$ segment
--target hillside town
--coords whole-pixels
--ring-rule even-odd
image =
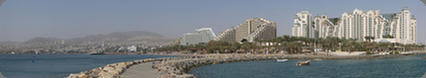
[[[153,49],[163,46],[167,45],[172,39],[163,36],[155,33],[138,31],[132,31],[130,32],[119,32],[102,35],[94,35],[83,37],[68,39],[49,38],[39,37],[23,42],[0,42],[0,53],[5,54],[85,54],[108,53],[114,54],[127,53],[137,53],[152,52]]]

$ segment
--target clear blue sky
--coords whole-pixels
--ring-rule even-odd
[[[398,12],[406,5],[416,17],[418,22],[418,42],[426,42],[425,29],[426,7],[418,0],[208,0],[210,1],[202,0],[7,0],[0,8],[0,41],[8,40],[15,41],[20,41],[27,40],[34,37],[47,37],[70,38],[83,36],[93,34],[102,34],[121,31],[147,31],[156,32],[167,36],[176,37],[181,36],[182,33],[193,32],[195,28],[206,27],[212,27],[216,33],[224,31],[225,29],[233,27],[252,17],[262,17],[277,22],[278,26],[278,35],[291,34],[292,20],[297,12],[304,10],[308,10],[314,15],[328,14],[331,17],[340,17],[343,12],[351,12],[356,8],[363,10],[381,10],[381,13],[394,13]]]

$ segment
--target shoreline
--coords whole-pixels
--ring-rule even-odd
[[[406,56],[421,55],[426,54],[424,51],[416,53],[404,55],[400,54],[396,55],[383,55],[373,56],[369,55],[353,56],[324,56],[320,55],[300,54],[293,54],[289,55],[285,54],[204,54],[196,55],[180,54],[178,55],[184,57],[172,57],[162,58],[146,59],[138,60],[127,62],[122,62],[111,64],[101,67],[96,68],[88,71],[84,71],[76,74],[70,74],[67,78],[88,78],[92,77],[109,78],[118,78],[127,69],[134,65],[150,62],[155,62],[154,69],[159,74],[159,78],[195,78],[197,77],[187,72],[193,68],[205,65],[216,64],[228,63],[233,62],[254,61],[265,60],[288,59],[323,59],[327,60],[342,59],[373,59],[390,58],[395,57]],[[154,53],[149,55],[155,55]],[[169,56],[171,54],[165,54]]]

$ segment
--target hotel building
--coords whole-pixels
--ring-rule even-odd
[[[207,43],[215,38],[216,36],[212,29],[210,28],[199,28],[201,29],[197,29],[195,33],[188,33],[184,34],[182,38],[179,41],[181,46],[182,45],[190,45],[202,43]]]
[[[313,37],[312,34],[312,15],[307,11],[302,11],[296,14],[296,18],[294,18],[294,24],[292,30],[292,36],[302,37],[306,37],[309,38]]]
[[[276,38],[276,23],[265,19],[263,18],[253,18],[246,20],[244,23],[240,24],[236,27],[229,29],[226,30],[220,34],[214,39],[218,41],[233,42],[241,42],[245,40],[245,41],[252,42],[256,40],[264,40]]]
[[[398,13],[380,14],[380,10],[374,10],[364,11],[356,9],[352,12],[344,12],[340,18],[330,18],[326,15],[318,16],[314,17],[314,21],[312,26],[309,26],[310,24],[305,25],[309,25],[305,27],[303,21],[307,21],[311,18],[303,18],[304,15],[311,15],[306,10],[296,14],[296,16],[293,28],[293,36],[302,37],[313,37],[310,35],[312,31],[309,29],[314,29],[314,38],[320,38],[335,37],[347,39],[355,39],[363,41],[368,40],[364,37],[374,37],[373,41],[380,42],[387,42],[407,44],[411,44],[416,43],[416,20],[409,10],[408,8],[404,8]]]

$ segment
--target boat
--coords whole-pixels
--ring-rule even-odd
[[[37,51],[33,52],[36,54],[34,55],[39,55],[41,53]]]
[[[278,59],[275,61],[280,62],[287,62],[289,60],[287,59]]]
[[[11,52],[12,55],[17,54],[15,52]]]
[[[296,65],[298,66],[309,65],[311,60],[306,60],[308,61],[298,62]]]
[[[322,59],[312,59],[315,61],[322,61]]]
[[[102,52],[90,52],[87,54],[92,55],[104,55],[104,53]]]

